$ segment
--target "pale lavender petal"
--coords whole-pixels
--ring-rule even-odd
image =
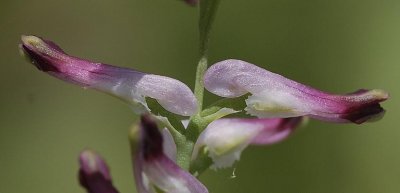
[[[118,67],[100,63],[93,62],[68,55],[64,52],[53,42],[33,36],[22,36],[22,44],[21,49],[25,54],[38,69],[65,81],[79,85],[86,88],[91,88],[116,96],[121,99],[134,105],[137,112],[144,112],[148,110],[145,97],[150,97],[155,99],[167,110],[177,114],[186,116],[194,114],[197,110],[197,104],[195,96],[190,89],[183,83],[177,80],[167,77],[139,72],[131,69]]]
[[[108,167],[103,159],[98,155],[94,152],[90,150],[85,150],[80,154],[79,161],[80,164],[79,177],[80,184],[86,189],[88,193],[118,193],[118,192],[113,185]]]
[[[207,71],[204,77],[204,83],[207,90],[219,96],[233,98],[249,93],[253,94],[246,100],[247,106],[246,111],[250,114],[263,118],[286,117],[294,117],[307,115],[322,120],[337,122],[350,122],[360,123],[383,115],[384,110],[379,103],[388,99],[388,94],[384,91],[375,89],[373,90],[361,90],[351,94],[343,95],[337,95],[326,93],[296,82],[277,74],[273,73],[249,63],[243,61],[231,59],[219,62],[210,67]]]
[[[150,116],[146,115],[141,117],[140,134],[140,140],[139,149],[134,158],[134,167],[135,179],[137,186],[137,191],[140,193],[155,193],[157,189],[167,193],[207,193],[208,191],[205,186],[200,183],[196,178],[186,171],[182,169],[177,165],[163,153],[163,139],[162,135],[157,127],[156,123],[152,120]]]
[[[208,153],[208,156],[212,159],[214,164],[211,167],[215,169],[220,168],[230,167],[235,161],[240,159],[241,152],[250,144],[265,145],[276,143],[281,141],[290,135],[297,126],[298,126],[302,119],[302,117],[297,117],[293,118],[257,119],[226,118],[219,119],[209,124],[205,130],[200,135],[195,145],[192,160],[196,159],[200,149],[205,148]]]

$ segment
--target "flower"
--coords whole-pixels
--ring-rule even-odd
[[[155,193],[159,190],[166,193],[208,193],[206,187],[188,172],[182,169],[171,159],[165,153],[166,148],[164,146],[172,143],[164,141],[165,134],[160,132],[156,124],[148,114],[141,117],[141,122],[139,126],[139,135],[139,142],[137,151],[132,154],[133,165],[136,188],[139,193]],[[113,185],[108,167],[103,159],[96,152],[89,150],[85,150],[80,154],[79,163],[80,163],[79,178],[81,185],[86,189],[88,193],[119,193]],[[133,146],[135,146],[137,141],[132,139]],[[172,140],[168,136],[165,140]]]
[[[202,148],[207,152],[209,157],[213,160],[213,165],[210,167],[215,169],[229,167],[237,160],[239,160],[242,151],[249,145],[267,145],[279,142],[287,138],[302,121],[304,117],[295,117],[293,118],[258,119],[225,118],[219,119],[209,124],[205,130],[200,135],[195,145],[192,160],[196,159]]]
[[[141,117],[141,121],[139,129],[139,146],[136,154],[133,154],[134,166],[134,174],[138,193],[145,193],[156,192],[156,190],[161,190],[162,192],[175,193],[208,193],[208,191],[204,185],[199,182],[196,178],[186,171],[182,169],[172,160],[164,154],[163,141],[164,140],[156,124],[148,114]]]
[[[66,54],[63,50],[53,42],[33,36],[22,36],[22,43],[20,47],[24,54],[38,69],[64,81],[78,85],[87,88],[92,88],[115,96],[133,105],[136,112],[140,113],[149,111],[144,97],[150,97],[156,99],[161,106],[170,111],[176,114],[187,116],[192,115],[197,111],[197,104],[195,96],[190,89],[184,83],[168,77],[145,73],[126,68],[118,67],[77,58]]]
[[[379,104],[388,98],[388,93],[382,90],[360,90],[350,94],[344,95],[337,95],[326,93],[286,78],[280,75],[273,73],[249,63],[239,60],[231,59],[216,63],[208,69],[204,77],[204,85],[207,90],[219,96],[231,98],[238,97],[247,93],[253,94],[246,100],[247,107],[246,110],[248,114],[263,118],[281,117],[282,118],[289,117],[306,116],[327,121],[338,122],[352,122],[360,124],[366,121],[380,117],[384,114],[384,110]]]

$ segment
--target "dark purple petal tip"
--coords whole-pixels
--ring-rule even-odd
[[[20,46],[20,48],[25,57],[40,70],[46,72],[60,72],[56,65],[54,65],[58,57],[54,57],[50,56],[53,55],[57,52],[63,52],[61,49],[52,42],[43,40],[34,36],[21,36],[22,43]]]
[[[73,57],[68,55],[57,45],[53,42],[34,36],[21,36],[22,45],[20,45],[21,53],[33,64],[40,70],[65,81],[76,84],[82,86],[92,86],[101,79],[96,75],[97,72],[101,72],[107,65],[99,65],[95,63]],[[101,78],[103,81],[105,78],[103,75]]]
[[[156,123],[150,115],[146,114],[147,115],[142,115],[140,124],[142,133],[142,141],[141,143],[142,147],[142,151],[145,161],[149,161],[163,155],[163,140],[162,135]]]
[[[365,106],[357,110],[355,110],[350,113],[346,114],[341,117],[344,119],[346,119],[354,123],[360,124],[365,122],[367,121],[372,122],[370,121],[375,121],[380,119],[384,116],[385,112],[385,110],[378,104],[373,104],[371,105]]]
[[[80,155],[79,160],[81,168],[86,174],[100,173],[103,176],[108,179],[110,178],[108,168],[105,162],[98,154],[91,150],[84,150]]]
[[[373,90],[360,90],[354,93],[353,93],[349,95],[358,96],[369,96],[366,98],[370,98],[370,99],[363,101],[361,101],[355,105],[349,106],[345,111],[340,117],[355,123],[359,124],[363,123],[367,121],[375,121],[381,119],[385,113],[385,110],[381,107],[380,103],[388,99],[389,97],[388,93],[385,93],[387,92],[380,90],[377,89]]]
[[[86,189],[88,193],[119,193],[113,185],[111,178],[108,167],[103,159],[97,154],[93,151],[89,150],[85,150],[80,154],[79,161],[80,164],[79,177],[80,184]]]

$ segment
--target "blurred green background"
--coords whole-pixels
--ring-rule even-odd
[[[235,165],[236,178],[230,178],[234,168],[214,172],[209,170],[201,179],[213,193],[289,193],[297,192],[314,193],[400,193],[400,133],[399,122],[400,40],[400,0],[311,0],[307,1],[291,0],[222,0],[212,35],[210,54],[211,62],[232,58],[245,60],[319,89],[336,93],[346,93],[361,88],[380,88],[391,92],[391,99],[383,104],[387,111],[386,115],[381,121],[362,125],[326,123],[312,120],[306,128],[299,129],[288,141],[268,147],[251,147],[245,151],[240,162]],[[188,6],[177,0],[117,0],[113,1],[77,0],[64,1],[60,0],[2,0],[0,4],[0,63],[1,67],[0,86],[0,193],[59,193],[84,192],[77,183],[77,154],[86,147],[95,149],[104,156],[110,165],[116,186],[124,193],[135,192],[126,131],[138,119],[124,103],[106,95],[67,84],[40,72],[18,55],[19,36],[33,34],[55,41],[68,53],[80,57],[177,78],[193,88],[197,50],[197,9]],[[207,93],[208,104],[216,98]]]

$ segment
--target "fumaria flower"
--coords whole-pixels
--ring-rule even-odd
[[[244,61],[231,59],[216,63],[208,69],[204,77],[204,85],[207,90],[219,96],[231,98],[238,97],[247,93],[253,94],[246,100],[247,107],[245,110],[250,114],[262,118],[280,117],[283,118],[287,117],[308,116],[326,121],[341,122],[352,122],[360,124],[368,120],[382,116],[385,110],[380,106],[380,102],[385,101],[388,97],[388,93],[382,90],[360,90],[350,94],[342,95],[338,95],[326,93],[286,78],[278,74],[273,73]]]
[[[160,191],[167,193],[208,193],[207,188],[192,175],[178,166],[175,162],[166,155],[164,145],[176,145],[164,142],[164,136],[158,128],[156,124],[148,114],[141,117],[141,122],[139,126],[139,141],[133,140],[132,143],[139,143],[135,153],[132,154],[133,165],[136,188],[139,193],[156,193]],[[118,193],[118,191],[113,185],[108,167],[103,159],[93,151],[89,150],[85,150],[80,155],[79,161],[80,165],[79,176],[79,180],[82,186],[86,189],[88,193]],[[165,140],[173,140],[169,138]]]
[[[92,88],[115,96],[133,105],[135,111],[140,113],[149,111],[144,97],[150,97],[156,99],[160,105],[167,110],[177,114],[186,116],[193,115],[197,110],[196,98],[190,89],[183,83],[177,80],[168,77],[145,73],[126,68],[118,67],[77,58],[66,54],[62,49],[53,42],[33,36],[22,36],[22,43],[20,47],[27,58],[40,70],[67,82],[73,83],[86,88]]]
[[[237,160],[239,160],[242,151],[249,145],[267,145],[279,142],[287,138],[302,121],[304,117],[295,117],[293,118],[258,119],[225,118],[219,119],[209,124],[207,128],[201,133],[195,145],[192,160],[196,159],[200,150],[204,148],[208,155],[213,161],[213,165],[211,167],[215,169],[229,167]]]
[[[160,190],[167,193],[208,193],[207,188],[193,176],[188,172],[182,169],[164,153],[165,148],[163,148],[163,144],[171,144],[169,143],[163,143],[163,136],[155,123],[149,115],[145,115],[141,117],[141,121],[139,129],[139,146],[135,155],[133,155],[134,165],[134,174],[138,193],[156,193],[156,190]]]

